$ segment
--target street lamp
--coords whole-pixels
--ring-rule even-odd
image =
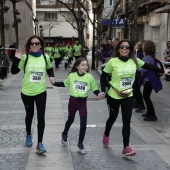
[[[0,11],[0,22],[1,36],[1,44],[3,48],[5,47],[5,36],[4,21],[4,13],[6,13],[9,9],[9,7],[5,6],[4,5],[4,1],[0,1],[0,8],[1,6]],[[2,49],[2,58],[5,57],[5,50],[6,49]]]
[[[43,34],[44,36],[43,31],[43,26],[41,24],[39,27],[40,33],[40,35],[43,39]]]
[[[91,69],[94,70],[95,68],[95,20],[97,19],[95,19],[97,4],[97,0],[91,0],[92,2],[93,16],[93,40],[92,55],[92,64]]]
[[[16,3],[20,1],[21,0],[9,0],[12,2],[13,6],[13,12],[14,20],[13,27],[15,28],[16,42],[16,48],[18,48],[19,44],[18,28],[18,23],[22,22],[21,21],[21,19],[17,18],[17,14],[18,15],[21,13],[17,10],[16,9]]]
[[[128,9],[129,1],[127,1],[129,0],[125,1],[125,13],[124,26],[124,39],[127,39],[128,35]]]
[[[54,26],[49,25],[49,43],[50,43],[51,31],[51,30]]]
[[[37,32],[38,26],[38,24],[39,22],[37,18],[34,18],[33,22],[34,20],[35,30],[35,35],[38,35],[38,30]]]

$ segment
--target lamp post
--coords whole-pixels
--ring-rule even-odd
[[[44,36],[43,31],[43,26],[41,24],[39,27],[40,33],[40,35],[43,39],[43,34]]]
[[[91,0],[92,2],[93,16],[93,39],[92,54],[92,64],[91,69],[94,70],[95,68],[95,19],[96,21],[95,16],[96,18],[95,14],[96,16],[97,1],[98,0]]]
[[[4,21],[4,13],[6,13],[9,9],[9,7],[5,6],[4,5],[4,1],[0,1],[0,8],[1,6],[0,11],[0,22],[1,36],[1,43],[2,47],[5,47],[5,36]],[[5,49],[2,49],[2,58],[5,57]]]
[[[50,43],[51,31],[51,30],[54,26],[49,25],[49,43]]]
[[[125,14],[124,27],[124,39],[127,39],[128,33],[128,5],[129,1],[127,0],[125,2]]]
[[[33,18],[35,19],[32,21],[34,21],[35,29],[35,35],[38,35],[38,24],[39,22],[37,18]]]
[[[18,48],[19,44],[18,28],[18,22],[21,22],[21,19],[17,18],[17,14],[18,16],[20,14],[18,10],[16,10],[16,3],[20,1],[21,0],[11,0],[11,1],[13,5],[13,9],[14,23],[13,25],[15,29],[16,43],[16,48]]]

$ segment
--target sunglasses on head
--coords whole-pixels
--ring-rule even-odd
[[[36,46],[40,45],[40,42],[30,42],[31,47],[32,46],[35,45]]]
[[[122,49],[126,48],[124,49],[130,49],[130,46],[119,45],[121,46],[118,48]]]

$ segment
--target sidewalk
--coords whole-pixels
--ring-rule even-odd
[[[91,91],[87,100],[88,116],[88,124],[84,144],[87,151],[86,155],[80,155],[78,151],[77,145],[79,129],[79,115],[76,114],[75,120],[69,132],[68,141],[69,139],[69,147],[63,147],[61,143],[61,136],[68,113],[67,109],[69,96],[68,95],[68,88],[63,88],[53,87],[47,79],[47,97],[46,120],[46,124],[43,143],[47,150],[47,153],[42,155],[38,154],[35,149],[37,137],[36,120],[36,111],[33,122],[33,148],[27,148],[24,146],[25,138],[25,122],[24,124],[25,113],[20,96],[21,82],[23,73],[19,73],[18,75],[8,76],[10,77],[0,84],[0,159],[0,170],[67,170],[121,170],[170,170],[170,96],[169,83],[162,78],[164,88],[160,93],[156,94],[153,92],[152,97],[158,119],[158,122],[144,122],[141,117],[141,113],[133,112],[131,127],[131,134],[130,145],[137,151],[137,156],[122,158],[121,154],[123,145],[121,132],[122,126],[121,114],[119,114],[118,118],[112,129],[110,136],[110,147],[106,149],[102,145],[102,140],[105,124],[108,117],[108,112],[107,105],[105,100],[99,101]],[[64,80],[68,74],[68,71],[64,71],[63,63],[58,71],[55,70],[55,76],[58,82]],[[98,85],[100,85],[99,76],[96,71],[90,69],[90,73],[94,76]],[[91,52],[88,56],[89,63],[91,63]]]

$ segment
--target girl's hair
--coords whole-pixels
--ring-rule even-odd
[[[77,68],[81,63],[83,61],[87,61],[87,65],[88,64],[88,60],[85,58],[81,57],[77,59],[74,64],[70,72],[70,73],[75,72],[79,71],[78,70]],[[87,72],[88,72],[88,71],[87,70]]]
[[[130,48],[129,51],[130,49],[129,55],[132,59],[136,65],[138,69],[137,57],[136,59],[134,52],[134,47],[131,41],[127,40],[128,39],[124,39],[120,41],[119,41],[115,48],[113,58],[120,56],[119,49],[120,47],[123,42],[127,42],[129,44]]]
[[[156,51],[156,47],[154,42],[150,40],[146,40],[144,44],[143,51],[145,55],[149,55],[153,57],[155,57]]]
[[[138,50],[140,51],[144,50],[142,48],[142,42],[137,42],[136,45],[138,46]]]
[[[41,47],[43,51],[44,54],[44,45],[45,47],[43,38],[41,38],[41,37],[36,35],[32,35],[27,41],[25,47],[25,52],[28,53],[30,48],[30,43],[32,39],[36,38],[40,41]]]

